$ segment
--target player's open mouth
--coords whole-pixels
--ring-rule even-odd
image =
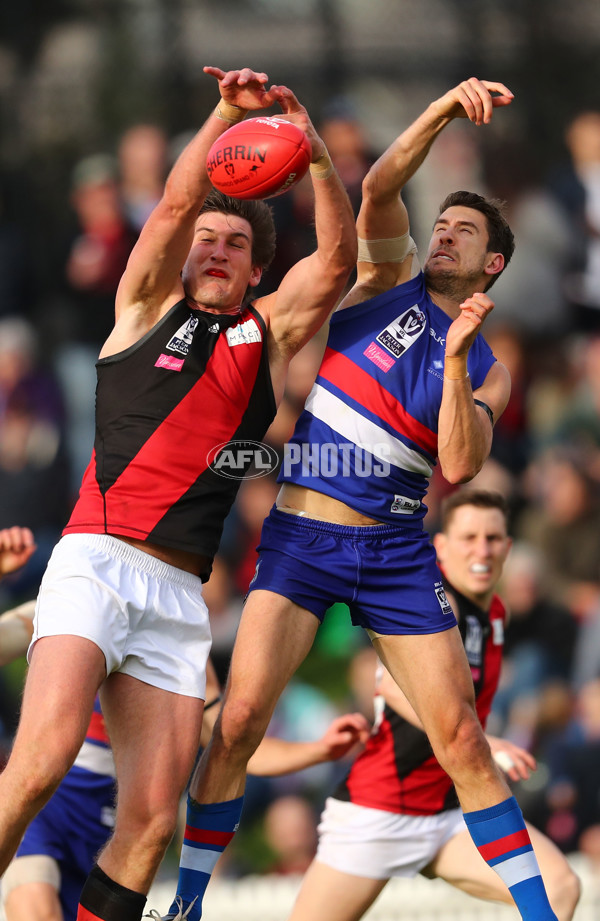
[[[450,261],[455,261],[453,256],[445,251],[441,250],[436,250],[433,254],[432,258],[441,258],[446,259]]]
[[[210,269],[205,273],[212,277],[222,278],[224,279],[228,277],[224,271],[216,269]]]
[[[487,574],[491,571],[491,567],[487,564],[475,563],[470,566],[470,572],[477,574]]]

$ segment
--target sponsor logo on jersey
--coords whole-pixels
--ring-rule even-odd
[[[442,582],[436,582],[434,585],[434,589],[443,614],[446,615],[452,615],[453,613],[452,607],[448,601]]]
[[[444,361],[439,359],[434,359],[432,362],[432,366],[427,369],[428,373],[432,375],[438,379],[443,381],[443,377]]]
[[[278,467],[279,457],[276,451],[268,445],[259,442],[247,440],[233,440],[216,446],[207,454],[207,464],[215,473],[226,478],[233,479],[256,478],[266,476]]]
[[[181,372],[184,364],[184,359],[168,355],[162,353],[155,363],[155,367],[162,368],[168,370]]]
[[[395,359],[373,342],[364,350],[364,355],[386,373],[395,365]]]
[[[246,344],[257,343],[262,341],[262,335],[259,327],[254,318],[250,318],[244,322],[226,330],[226,336],[229,346],[234,346]]]
[[[395,495],[392,503],[390,507],[390,512],[397,514],[402,514],[407,515],[416,512],[420,507],[421,503],[419,499],[415,499],[399,495]]]
[[[446,342],[445,338],[441,336],[430,326],[430,334],[433,339],[439,344],[445,347],[445,342]]]
[[[210,333],[217,334],[220,332],[220,328],[218,324],[219,323],[214,323],[208,328],[208,332]]]
[[[167,343],[166,348],[171,351],[175,351],[186,356],[189,352],[189,349],[192,343],[193,336],[198,324],[198,317],[190,316],[188,320],[182,325]]]
[[[426,327],[426,318],[424,313],[419,309],[418,304],[415,304],[389,324],[376,338],[377,342],[397,358],[404,354],[419,337]]]

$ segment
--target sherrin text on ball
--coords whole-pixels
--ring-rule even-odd
[[[311,159],[311,145],[305,133],[293,123],[279,117],[260,117],[246,120],[234,125],[221,135],[212,146],[207,156],[207,171],[213,186],[229,196],[242,199],[263,199],[277,196],[285,192],[301,179],[308,170]]]

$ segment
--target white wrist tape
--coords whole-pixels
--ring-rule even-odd
[[[515,763],[508,753],[504,751],[496,751],[493,755],[494,760],[500,767],[503,771],[507,772],[515,767]]]
[[[408,232],[402,236],[384,239],[365,239],[358,236],[358,261],[374,263],[402,263],[408,256],[417,254],[417,246]]]

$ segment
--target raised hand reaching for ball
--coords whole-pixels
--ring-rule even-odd
[[[221,96],[225,103],[243,110],[239,117],[241,119],[246,111],[253,111],[268,108],[277,101],[277,97],[274,93],[274,86],[267,90],[268,76],[263,72],[258,73],[246,67],[240,70],[225,71],[220,68],[205,65],[203,72],[218,79]]]

